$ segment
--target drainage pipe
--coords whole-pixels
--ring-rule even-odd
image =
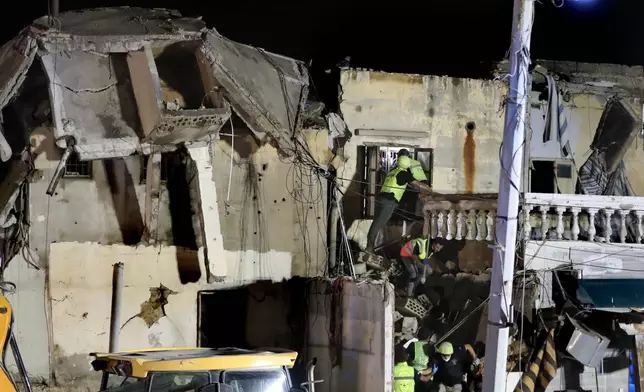
[[[109,343],[109,352],[114,353],[118,351],[119,344],[120,324],[120,313],[123,284],[123,279],[124,263],[119,262],[115,264],[114,263],[111,311]],[[101,383],[101,390],[107,389],[107,384],[109,373],[104,371]]]

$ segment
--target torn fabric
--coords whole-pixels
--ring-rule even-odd
[[[556,375],[557,367],[557,357],[555,348],[554,335],[555,330],[551,329],[546,336],[541,347],[528,366],[527,370],[523,374],[517,386],[515,387],[514,392],[541,392],[546,390],[549,384]]]
[[[328,145],[330,150],[334,150],[334,140],[337,138],[344,137],[348,132],[348,126],[339,114],[335,113],[330,113],[325,116],[328,128]]]
[[[553,135],[556,141],[560,144],[563,157],[569,157],[571,154],[571,150],[569,140],[563,145],[563,138],[568,127],[568,123],[564,113],[564,107],[554,79],[552,76],[546,76],[548,84],[548,98],[544,131],[543,136],[543,142],[545,143],[553,140]]]

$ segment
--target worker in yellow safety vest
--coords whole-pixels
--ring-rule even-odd
[[[425,183],[427,178],[419,162],[411,158],[409,151],[405,149],[401,149],[397,156],[396,167],[388,172],[380,191],[376,199],[374,218],[369,230],[367,238],[367,245],[365,252],[373,254],[376,240],[380,230],[384,228],[396,209],[406,190],[408,185],[411,185],[419,190],[427,193],[431,193],[431,188]]]
[[[393,392],[414,392],[415,386],[415,372],[413,367],[408,364],[408,355],[404,346],[399,344],[396,347],[394,355],[394,385]]]
[[[426,369],[430,360],[429,356],[427,354],[427,347],[429,340],[430,336],[430,332],[426,328],[422,327],[418,331],[417,338],[413,344],[409,346],[408,350],[408,354],[410,358],[412,366],[417,372],[419,372]]]
[[[408,278],[407,295],[412,297],[419,283],[424,284],[427,275],[432,273],[432,269],[430,266],[430,258],[436,253],[440,252],[443,247],[443,243],[441,237],[431,241],[431,250],[429,249],[430,245],[430,240],[426,235],[409,241],[402,246],[400,252],[400,257],[408,273]]]
[[[426,327],[421,327],[418,331],[417,338],[411,339],[405,343],[409,359],[409,362],[416,372],[415,387],[415,392],[424,392],[427,388],[427,383],[419,378],[421,372],[426,370],[429,365],[430,359],[429,353],[431,348],[429,342],[436,342],[436,335],[430,336],[430,332]]]

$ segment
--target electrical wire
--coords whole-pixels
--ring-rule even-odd
[[[226,207],[228,207],[230,200],[230,195],[232,182],[232,178],[234,159],[234,146],[235,136],[233,122],[233,117],[231,114],[230,119],[231,137],[231,146],[229,174],[228,183],[227,195],[226,202]]]

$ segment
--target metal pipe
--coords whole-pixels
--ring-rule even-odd
[[[59,0],[51,0],[51,13],[52,17],[57,18],[59,17]]]
[[[300,386],[305,388],[308,392],[315,392],[315,384],[323,382],[323,380],[315,380],[314,370],[317,363],[317,357],[314,357],[307,365],[306,370],[307,368],[307,382],[300,384]]]
[[[66,164],[73,151],[74,142],[68,140],[67,146],[56,168],[52,178],[46,192],[47,195],[52,196],[56,189],[58,184],[64,173]]]
[[[12,330],[10,332],[10,338],[9,336],[10,345],[14,358],[16,365],[18,368],[19,372],[23,379],[24,388],[26,392],[32,392],[32,390],[27,372],[14,335]]]
[[[121,262],[114,264],[113,278],[112,299],[110,332],[109,341],[109,351],[112,353],[117,352],[119,347],[120,314],[121,301],[123,284],[123,278],[124,264]]]
[[[337,207],[334,199],[337,195],[331,197],[330,209],[328,228],[329,245],[328,249],[329,265],[329,271],[332,272],[336,271],[337,258],[338,222],[339,219]],[[332,182],[330,186],[334,186]]]
[[[113,353],[118,351],[119,344],[120,324],[120,312],[123,283],[123,277],[124,265],[121,261],[113,265],[113,278],[112,295],[110,327],[109,344],[109,352]],[[106,389],[109,375],[110,374],[104,371],[102,377],[100,390]]]

